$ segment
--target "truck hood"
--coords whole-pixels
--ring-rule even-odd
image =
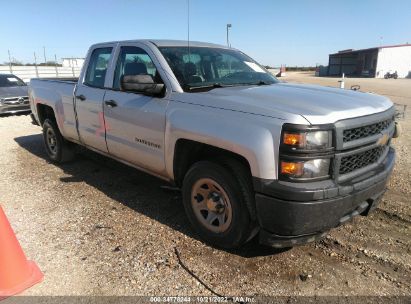
[[[188,102],[205,106],[209,106],[284,119],[288,119],[287,115],[301,115],[312,124],[320,124],[333,123],[339,120],[368,115],[381,112],[386,110],[394,105],[388,98],[378,95],[360,92],[313,85],[308,85],[285,83],[279,83],[267,86],[255,86],[239,87],[219,88],[203,93],[180,94],[184,102]]]
[[[13,87],[0,87],[0,98],[17,97],[29,96],[28,95],[28,86],[15,86]]]

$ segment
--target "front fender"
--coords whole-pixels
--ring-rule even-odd
[[[193,108],[179,108],[170,110],[167,114],[165,143],[166,169],[169,176],[174,178],[173,168],[174,154],[176,142],[180,139],[186,139],[227,150],[242,156],[248,161],[252,175],[256,177],[270,179],[276,179],[277,175],[277,167],[276,162],[278,151],[278,144],[281,130],[282,120],[271,118],[270,124],[265,123],[257,124],[258,118],[249,114],[235,112],[224,110],[208,110],[203,107],[194,106]],[[278,123],[278,128],[275,127],[271,122]]]

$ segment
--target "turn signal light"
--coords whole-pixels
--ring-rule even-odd
[[[295,176],[299,176],[303,175],[304,165],[304,163],[300,162],[286,162],[282,161],[281,164],[281,173],[287,175]]]
[[[294,146],[298,146],[298,147],[306,145],[305,144],[305,133],[292,133],[284,132],[283,137],[283,143],[287,145]]]

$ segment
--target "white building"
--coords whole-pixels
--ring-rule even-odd
[[[399,78],[411,78],[411,44],[403,44],[399,45],[383,46],[365,49],[357,50],[352,49],[339,51],[338,53],[330,54],[329,56],[328,75],[333,76],[341,76],[343,72],[348,76],[362,76],[379,78],[383,78],[386,72],[394,73],[396,70]]]
[[[76,67],[81,68],[83,66],[85,59],[83,58],[62,58],[62,66],[65,67]]]

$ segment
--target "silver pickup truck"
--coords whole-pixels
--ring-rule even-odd
[[[232,248],[240,246],[257,235],[261,243],[277,247],[288,247],[316,240],[324,236],[326,232],[358,215],[366,215],[376,207],[386,188],[386,184],[394,165],[395,153],[389,144],[396,131],[393,103],[388,99],[377,95],[333,88],[280,82],[259,64],[240,51],[219,45],[195,42],[158,40],[135,40],[96,44],[90,48],[79,80],[52,80],[32,79],[29,89],[30,106],[35,118],[42,127],[47,154],[55,163],[73,159],[75,145],[81,145],[175,184],[181,188],[185,210],[189,221],[204,240],[217,247]]]

